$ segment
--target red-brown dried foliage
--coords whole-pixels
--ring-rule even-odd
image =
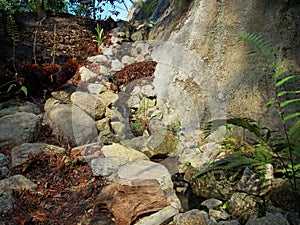
[[[113,81],[117,86],[127,84],[132,81],[135,80],[146,77],[153,77],[157,63],[158,62],[151,61],[147,61],[149,62],[138,62],[125,66],[121,71],[117,72],[113,78]]]
[[[11,225],[18,224],[76,224],[85,219],[90,220],[92,216],[95,196],[100,192],[102,188],[107,182],[101,178],[94,178],[91,169],[88,165],[70,158],[63,154],[43,155],[36,154],[30,155],[28,160],[21,170],[23,175],[38,185],[36,191],[28,191],[14,192],[15,203],[13,212],[7,214],[2,217],[5,221],[9,221]],[[83,224],[87,224],[85,221]]]
[[[50,92],[57,89],[66,83],[69,79],[73,77],[76,72],[78,68],[78,61],[74,58],[70,58],[62,67],[56,64],[52,63],[50,64],[46,63],[40,64],[42,65],[25,62],[20,65],[19,68],[20,77],[24,78],[24,84],[28,90],[30,95],[37,96],[43,96],[44,91]]]

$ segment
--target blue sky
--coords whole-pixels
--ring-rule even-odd
[[[107,17],[111,16],[114,20],[120,20],[118,19],[126,20],[126,19],[128,12],[126,10],[125,6],[123,4],[115,3],[116,9],[121,13],[117,16],[119,17],[113,16],[108,12],[113,8],[108,4],[106,7],[105,11],[103,12],[103,16],[104,18]],[[126,6],[127,4],[128,9],[130,9],[132,4],[129,0],[125,0]],[[136,1],[138,0],[134,0]]]

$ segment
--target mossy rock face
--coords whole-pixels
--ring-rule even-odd
[[[246,223],[249,218],[258,218],[263,216],[265,211],[265,207],[264,202],[260,197],[255,196],[246,194],[246,193],[237,192],[233,194],[228,202],[228,210],[232,216],[233,216],[243,223],[243,224]]]
[[[172,154],[176,148],[179,141],[173,132],[167,130],[165,134],[161,134],[153,135],[153,141],[151,145],[153,150],[143,152],[150,158],[157,156],[167,156],[172,155]]]
[[[190,172],[186,171],[185,179],[188,179],[191,185],[193,191],[197,196],[209,199],[209,198],[213,198],[225,200],[228,200],[233,193],[234,191],[234,187],[235,183],[229,181],[224,171],[220,170],[211,171],[204,174],[194,179],[191,177],[194,175],[192,175],[195,171],[192,170],[189,175],[186,175]]]

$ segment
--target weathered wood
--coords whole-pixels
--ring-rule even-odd
[[[141,217],[158,211],[162,209],[168,205],[166,198],[159,184],[156,180],[151,180],[147,181],[147,182],[143,180],[143,182],[134,182],[137,186],[133,186],[123,185],[115,183],[105,187],[97,197],[97,203],[95,211],[99,210],[103,210],[103,208],[107,208],[114,216],[117,225],[130,225],[132,222]]]

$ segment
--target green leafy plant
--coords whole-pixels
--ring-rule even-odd
[[[22,86],[23,81],[22,79],[18,77],[18,73],[16,65],[16,48],[18,44],[19,40],[19,35],[18,28],[15,21],[14,17],[11,15],[10,14],[7,18],[7,32],[12,41],[12,65],[15,73],[14,76],[15,76],[14,80],[12,80],[4,84],[0,87],[0,89],[8,87],[7,88],[7,93],[12,91],[12,90],[21,86],[16,92],[17,93],[23,92],[27,97],[28,92],[26,87],[24,86]]]
[[[0,86],[0,90],[1,89],[5,87],[7,87],[7,91],[6,91],[7,93],[12,91],[13,89],[18,88],[17,84],[22,84],[22,82],[23,82],[21,78],[16,78],[16,79],[6,83]],[[26,87],[27,86],[22,85],[21,86],[15,93],[21,93],[21,92],[26,96],[28,96],[28,91]]]
[[[19,41],[19,34],[17,26],[15,22],[14,16],[10,15],[7,17],[7,30],[8,34],[12,41],[12,59],[13,67],[15,71],[15,76],[19,75],[18,74],[16,67],[16,47]]]
[[[289,130],[286,125],[286,121],[300,117],[300,100],[299,93],[300,95],[300,90],[284,90],[284,84],[297,81],[299,79],[294,75],[290,75],[288,69],[282,67],[287,63],[284,61],[278,61],[277,56],[280,51],[280,49],[273,45],[263,40],[260,36],[253,34],[246,33],[238,36],[241,39],[246,41],[250,43],[258,49],[262,57],[261,62],[261,67],[262,75],[266,75],[271,77],[273,81],[274,85],[274,90],[275,98],[269,101],[266,105],[271,105],[275,104],[282,122],[288,154],[292,173],[289,177],[292,186],[295,191],[297,190],[296,178],[295,163],[293,159],[293,154],[294,148],[296,148],[290,140]],[[290,113],[285,110],[289,107],[293,107],[295,108],[294,112]],[[281,159],[281,161],[287,173],[287,167]]]
[[[101,54],[102,50],[101,49],[101,45],[103,41],[103,40],[107,37],[103,36],[103,31],[104,31],[102,27],[101,29],[101,25],[100,27],[98,23],[95,29],[97,34],[96,36],[95,34],[96,39],[94,40],[93,41],[97,43],[97,48],[98,54]]]
[[[148,4],[147,5],[146,1],[142,1],[142,5],[143,11],[145,12],[147,19],[147,21],[150,25],[152,22],[150,18],[152,13],[153,8],[157,5],[157,0],[153,0]]]

